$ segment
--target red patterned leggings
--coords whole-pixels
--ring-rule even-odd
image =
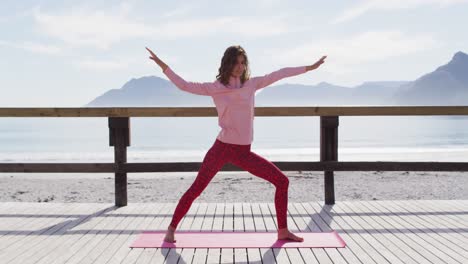
[[[170,225],[175,229],[180,221],[188,211],[193,202],[202,192],[207,186],[212,179],[226,163],[231,163],[247,171],[256,176],[264,179],[270,182],[276,187],[275,196],[275,207],[277,216],[278,228],[287,228],[287,215],[288,193],[289,179],[274,164],[251,151],[251,145],[238,145],[225,143],[216,139],[216,141],[206,154],[197,176],[195,180],[188,190],[183,195],[179,201],[175,211]]]

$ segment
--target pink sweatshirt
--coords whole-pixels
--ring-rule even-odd
[[[199,83],[186,81],[174,72],[168,67],[163,73],[180,89],[187,92],[199,95],[211,96],[216,106],[218,117],[218,123],[221,129],[217,137],[221,141],[226,143],[242,145],[248,145],[252,143],[253,139],[253,131],[255,92],[281,79],[301,74],[306,72],[306,66],[290,67],[281,69],[266,75],[252,78],[248,80],[241,86],[240,78],[230,77],[229,84],[226,86],[219,81]]]

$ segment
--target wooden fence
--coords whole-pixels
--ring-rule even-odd
[[[98,173],[115,173],[115,206],[127,206],[127,173],[150,172],[191,172],[200,170],[201,162],[127,163],[127,148],[131,143],[130,130],[130,117],[217,117],[217,112],[215,107],[111,107],[107,108],[97,107],[95,108],[0,108],[0,117],[107,117],[109,126],[109,144],[114,147],[114,163],[0,163],[0,172],[33,173],[43,172],[56,173],[77,173],[81,172]],[[339,116],[409,116],[468,115],[468,106],[381,106],[377,107],[256,107],[255,116],[320,116],[320,161],[291,162],[273,161],[274,164],[284,171],[324,171],[325,204],[335,204],[334,183],[334,171],[468,171],[468,162],[374,162],[370,161],[350,162],[338,162],[338,134]],[[240,171],[241,169],[231,164],[226,164],[221,171]],[[467,122],[462,118],[459,122]]]

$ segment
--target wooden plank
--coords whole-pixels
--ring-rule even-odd
[[[312,217],[315,222],[320,228],[321,222],[328,223],[332,221],[337,221],[334,219],[340,217],[342,220],[341,224],[348,230],[348,233],[368,255],[372,258],[373,262],[380,263],[386,263],[390,262],[379,253],[379,249],[374,247],[374,241],[368,232],[359,225],[354,219],[355,217],[348,215],[346,211],[336,206],[337,204],[332,206],[319,204],[318,202],[311,202],[309,203],[301,203],[303,206]]]
[[[224,203],[216,203],[216,209],[213,221],[212,227],[212,231],[222,231],[223,226],[223,222],[224,212],[225,208]],[[219,248],[209,248],[208,250],[206,263],[219,263],[220,261],[221,253],[221,249]]]
[[[433,254],[425,248],[424,244],[424,240],[412,231],[412,227],[399,224],[401,225],[395,228],[400,231],[399,238],[409,247],[414,248],[416,253],[411,255],[412,257],[417,258],[416,254],[419,253],[422,257],[426,258],[430,262],[437,263],[445,260],[440,259],[436,254]],[[355,202],[348,202],[344,201],[338,205],[348,209],[347,210],[351,213],[357,215],[356,219],[357,219],[366,230],[371,230],[374,238],[387,238],[384,236],[376,236],[382,232],[377,228],[373,228],[370,222],[373,222],[369,215],[369,214],[373,213],[363,208],[358,207]],[[388,244],[384,242],[388,239],[381,239],[376,241],[381,242],[383,246],[381,250],[378,251],[388,259],[395,260],[397,258],[384,246]],[[407,250],[406,246],[403,250]]]
[[[330,258],[334,263],[343,263],[347,262],[345,261],[343,256],[339,250],[335,248],[324,248],[325,251]],[[324,222],[323,220],[324,219],[320,217],[315,220],[319,220],[316,222],[321,231],[331,231],[330,224],[334,223],[333,222],[329,223]],[[327,205],[326,205],[324,206],[329,206]]]
[[[296,230],[301,231],[319,232],[322,230],[330,230],[330,227],[322,226],[322,221],[318,221],[317,225],[312,217],[314,214],[307,217],[308,213],[304,206],[303,207],[300,203],[290,204],[290,210],[292,215],[297,215],[294,218],[298,228]],[[306,250],[311,252],[304,252],[304,254],[309,255],[307,262],[310,263],[331,263],[334,261],[340,263],[344,262],[342,258],[338,256],[336,252],[337,250],[318,248],[313,248],[309,250]],[[349,263],[359,263],[361,262],[348,251],[350,250],[346,250],[340,253],[346,257]],[[303,251],[300,252],[305,251],[305,249],[299,249]],[[329,224],[329,222],[326,223]]]
[[[98,232],[95,228],[110,219],[106,219],[107,216],[115,213],[116,207],[112,206],[107,210],[92,218],[76,227],[76,229],[72,231],[69,231],[62,235],[59,239],[63,238],[62,242],[58,249],[54,250],[54,254],[48,254],[44,259],[40,259],[42,263],[64,263],[70,258],[76,254],[79,254],[80,249],[88,242],[90,238],[94,236]]]
[[[244,229],[247,233],[248,232],[256,231],[253,217],[250,203],[242,203],[242,210],[244,225]]]
[[[466,254],[466,238],[465,241],[465,245],[458,246],[460,245],[457,243],[453,243],[454,238],[447,235],[448,234],[438,229],[439,224],[429,221],[423,222],[424,218],[428,218],[428,216],[418,216],[409,214],[402,218],[405,222],[404,224],[411,225],[411,230],[419,236],[424,242],[425,247],[431,252],[442,252],[437,255],[439,258],[445,255],[448,257],[444,261],[455,263],[459,261],[464,262],[468,259],[468,254]],[[407,202],[400,201],[397,203],[390,201],[384,204],[390,210],[394,210],[396,211],[403,209],[394,205],[402,202],[404,207],[409,207]],[[420,212],[420,208],[416,208],[415,213]],[[462,254],[465,250],[465,255]]]
[[[190,231],[194,230],[193,228],[193,224],[195,221],[196,217],[199,213],[200,205],[199,203],[193,203],[191,207],[191,212],[190,209],[185,220],[181,225],[184,229],[185,230],[190,230]],[[183,263],[192,263],[193,257],[194,257],[195,249],[191,248],[183,248],[181,251],[180,257],[178,262]],[[206,210],[202,208],[203,213],[203,215]],[[199,214],[202,214],[201,210]]]
[[[201,230],[207,231],[211,231],[213,227],[213,222],[215,217],[216,209],[216,203],[207,203],[207,208],[206,212],[205,217],[202,224]]]
[[[155,214],[155,219],[150,226],[151,229],[156,230],[167,230],[169,225],[172,220],[172,218],[176,205],[175,203],[170,203],[170,206],[165,208],[161,213]],[[148,263],[164,263],[170,250],[171,249],[163,248],[159,248],[155,253],[151,259]]]
[[[0,238],[3,241],[0,245],[0,250],[4,250],[13,246],[20,241],[25,240],[29,234],[34,234],[33,228],[43,228],[52,224],[56,221],[58,223],[62,221],[62,217],[58,217],[51,222],[55,215],[62,215],[65,213],[69,213],[70,208],[61,203],[48,205],[48,210],[44,210],[44,208],[39,206],[33,206],[30,202],[24,206],[17,206],[19,210],[15,214],[17,223],[4,228],[6,232]]]
[[[310,161],[272,161],[280,170],[285,171],[370,171],[468,171],[468,162],[408,162],[390,161],[386,162],[362,161],[355,162],[351,161],[322,161],[318,162]],[[126,163],[121,166],[122,170],[130,172],[177,172],[182,171],[186,172],[199,170],[202,162],[161,162],[159,163]],[[220,171],[243,171],[243,169],[228,163],[222,167]],[[8,168],[0,164],[0,171]],[[39,169],[40,168],[37,167],[28,169]],[[48,169],[45,166],[43,170]],[[21,166],[18,170],[21,170]]]
[[[439,162],[433,161],[425,162],[377,161],[321,161],[317,162],[311,161],[272,161],[280,170],[285,171],[374,171],[452,171],[456,172],[463,171],[468,171],[468,162]],[[119,167],[122,171],[133,172],[182,172],[199,171],[202,162],[160,162],[158,163],[127,163],[123,164]],[[222,167],[220,171],[243,171],[243,169],[229,163]],[[43,169],[39,172],[43,172],[49,168],[47,166],[39,168],[39,163],[36,167],[27,169]],[[7,169],[8,164],[0,164],[0,172]],[[94,166],[98,165],[103,167],[107,164],[95,163]],[[77,168],[85,167],[85,165],[80,164],[76,164]],[[19,171],[28,164],[21,164]],[[59,166],[59,163],[53,166]],[[91,168],[86,169],[91,170]]]
[[[130,119],[127,117],[109,117],[109,127],[111,135],[114,135],[109,139],[111,140],[110,145],[114,147],[114,161],[117,169],[123,164],[127,163],[127,145],[129,145],[129,135],[130,131],[129,124]],[[115,206],[127,206],[127,172],[115,172],[114,179]],[[119,123],[125,124],[121,127],[119,127]]]
[[[445,242],[450,245],[451,244],[455,247],[464,248],[468,248],[468,236],[459,231],[463,230],[467,230],[467,225],[468,221],[461,223],[446,216],[451,214],[450,212],[442,210],[434,210],[427,207],[422,208],[417,205],[421,202],[405,201],[398,201],[398,203],[389,201],[395,209],[407,214],[412,214],[410,215],[416,218],[414,220],[436,233],[442,235],[446,238]],[[428,201],[428,203],[433,203],[432,201]]]
[[[448,201],[428,201],[424,204],[421,203],[424,201],[414,201],[413,206],[417,206],[427,212],[427,215],[431,215],[435,219],[439,220],[440,224],[446,222],[446,226],[457,227],[458,231],[463,231],[461,232],[456,232],[466,238],[468,238],[467,232],[468,214],[467,207],[465,208],[463,207],[459,208],[455,206],[456,202],[447,200]]]
[[[35,254],[46,242],[43,241],[51,240],[51,236],[63,227],[70,228],[74,225],[78,224],[78,221],[73,217],[74,213],[87,206],[81,204],[67,208],[65,208],[62,217],[47,218],[43,218],[40,222],[36,222],[36,225],[31,225],[28,231],[24,232],[15,232],[18,239],[14,239],[14,243],[10,240],[10,246],[0,254],[0,258],[7,263],[15,257],[15,261],[20,261],[27,257],[32,257],[31,255]]]
[[[135,204],[131,206],[120,207],[113,211],[104,215],[103,220],[93,227],[88,229],[82,228],[86,233],[82,235],[79,241],[69,248],[73,251],[77,252],[65,261],[68,263],[78,263],[85,262],[86,258],[94,259],[103,252],[100,243],[112,232],[119,232],[119,230],[114,230],[125,221],[131,224],[138,223],[144,219],[133,216],[140,212],[142,207]]]
[[[399,210],[390,209],[388,204],[381,201],[373,201],[372,203],[373,207],[372,211],[379,210],[384,212],[382,217],[392,228],[402,243],[402,249],[410,255],[414,259],[418,261],[418,263],[434,263],[438,259],[430,253],[421,243],[421,240],[412,232],[413,227],[411,222],[405,221],[401,214]]]
[[[447,204],[447,202],[450,206],[450,208],[455,208],[457,209],[459,214],[463,216],[468,217],[468,200],[437,200],[438,203],[443,204]]]
[[[135,240],[141,231],[148,229],[152,229],[158,225],[162,220],[168,217],[169,211],[173,209],[173,204],[167,203],[157,207],[153,213],[153,214],[148,217],[153,219],[148,225],[147,217],[141,217],[139,221],[131,221],[130,217],[126,222],[125,231],[119,234],[117,238],[113,241],[109,248],[102,254],[96,259],[95,263],[121,263],[123,259],[127,256],[132,249],[128,246]],[[164,222],[160,224],[164,226]],[[159,208],[161,211],[157,212]],[[148,226],[144,226],[144,224]]]
[[[418,243],[413,241],[411,236],[407,236],[404,231],[400,231],[398,236],[396,233],[392,238],[390,231],[383,228],[371,218],[372,212],[367,211],[355,204],[356,201],[349,202],[343,201],[336,206],[354,217],[355,221],[365,230],[370,234],[367,238],[380,254],[392,263],[403,263],[403,260],[410,261],[414,261],[414,259],[418,259],[419,263],[428,263],[432,259],[424,260],[424,254],[418,255],[418,251],[408,256],[407,254],[400,256],[401,252],[405,252],[410,249],[410,247],[414,248],[415,246],[421,248]],[[393,253],[397,251],[397,256]],[[398,240],[403,241],[401,244]],[[393,237],[393,243],[391,242]],[[397,245],[393,244],[397,242]],[[404,249],[400,249],[401,246]]]
[[[229,232],[233,232],[234,230],[234,216],[233,218],[234,211],[233,204],[231,203],[225,203],[225,208],[223,220],[223,231]],[[224,263],[234,263],[234,252],[233,248],[221,248],[221,262]]]
[[[258,203],[262,217],[264,221],[266,230],[269,232],[277,232],[278,228],[277,227],[276,211],[275,210],[274,204],[270,204],[273,208],[271,212],[270,211],[269,204],[265,202],[262,202]]]
[[[211,203],[200,203],[200,206],[195,221],[192,226],[192,230],[207,231],[211,231],[211,227],[213,219],[213,215],[215,211],[216,205]],[[196,248],[194,254],[193,258],[192,263],[206,263],[207,256],[208,252],[208,248]],[[212,222],[211,223],[206,222]]]
[[[250,203],[242,203],[242,210],[244,222],[245,231],[248,232],[252,232],[256,231],[253,215]],[[260,249],[258,248],[247,248],[247,254],[248,262],[251,263],[261,263],[262,259]]]
[[[409,214],[410,221],[415,223],[417,227],[423,230],[437,242],[435,243],[431,243],[444,250],[446,253],[451,252],[453,257],[458,257],[463,256],[462,262],[468,261],[468,236],[459,231],[464,230],[468,230],[467,226],[468,220],[464,225],[459,223],[458,221],[453,221],[446,216],[450,216],[453,211],[436,208],[431,209],[431,204],[437,204],[437,202],[432,200],[424,201],[414,200],[416,201],[397,201],[399,202],[389,201],[394,210],[400,210],[403,212],[414,212]],[[421,202],[423,205],[421,208]],[[424,210],[421,214],[421,210]]]
[[[453,210],[457,210],[456,212],[456,216],[460,217],[460,219],[468,220],[468,200],[438,200],[439,203],[442,207],[442,204]]]
[[[243,212],[242,203],[234,203],[234,232],[244,232],[245,230],[243,218]],[[247,248],[234,248],[234,263],[248,263]]]
[[[131,205],[137,207],[141,207],[132,213],[132,214],[137,216],[129,220],[133,222],[138,222],[138,225],[135,225],[133,229],[139,234],[139,233],[143,231],[147,231],[150,225],[154,218],[149,216],[146,212],[151,212],[147,209],[156,209],[151,207],[149,203],[146,207],[144,203],[134,204]],[[126,257],[122,255],[122,263],[134,263],[138,261],[138,259],[142,258],[151,259],[158,249],[154,248],[128,248]],[[118,229],[122,229],[122,227],[118,227]],[[136,234],[133,238],[136,239]],[[145,254],[143,253],[148,252]],[[136,230],[139,229],[139,231]]]
[[[166,230],[167,228],[166,226],[162,226],[160,222],[154,223],[155,216],[155,212],[159,211],[163,204],[159,203],[155,203],[157,204],[152,204],[151,203],[149,207],[145,207],[144,214],[144,219],[142,223],[142,229],[151,230]],[[141,253],[135,262],[136,264],[149,263],[163,263],[165,258],[164,252],[162,254],[160,248],[143,248]],[[157,261],[153,260],[156,254],[158,254],[159,260]],[[131,252],[135,249],[135,247]]]
[[[68,213],[71,218],[71,212],[76,212],[76,208],[80,205],[66,207],[63,203],[56,204],[54,203],[41,206],[34,206],[34,203],[17,203],[18,211],[16,212],[18,224],[16,225],[10,225],[9,228],[5,228],[5,234],[0,239],[0,257],[6,261],[19,258],[26,248],[24,244],[26,244],[31,241],[31,238],[38,236],[46,231],[49,226],[59,224],[63,221],[67,221],[67,216],[64,215]]]
[[[131,231],[127,231],[130,223],[134,224],[137,223],[139,224],[144,223],[145,219],[144,213],[147,208],[150,207],[150,204],[134,203],[128,208],[128,211],[108,215],[110,216],[109,221],[101,226],[97,226],[92,230],[102,230],[95,236],[89,236],[90,241],[83,240],[83,242],[86,246],[80,248],[80,254],[76,254],[67,262],[85,264],[92,263],[102,254],[107,250],[116,238],[118,236],[123,232],[133,232]],[[129,248],[128,252],[139,252],[137,251],[131,251]]]
[[[37,107],[2,107],[0,110],[0,117],[196,117],[217,116],[217,112],[215,107],[77,107],[63,107],[59,108]],[[468,115],[468,106],[353,106],[327,107],[323,106],[287,107],[255,107],[255,116],[382,116],[387,115],[391,116],[398,115],[396,116],[408,115],[412,116],[423,115]]]
[[[0,205],[0,213],[5,214],[10,214],[16,212],[18,208],[18,207],[14,204],[18,202],[1,202]]]
[[[205,215],[206,215],[208,204],[206,203],[197,203],[198,205],[198,209],[196,214],[194,217],[190,230],[194,230],[199,231],[201,230]]]
[[[29,203],[9,202],[0,203],[0,213],[2,217],[2,221],[0,221],[0,230],[3,232],[0,232],[0,242],[2,241],[2,237],[4,237],[12,232],[21,228],[28,224],[33,217],[41,212],[42,209],[39,207],[30,208],[32,207]],[[24,214],[25,205],[29,207],[28,210],[28,214]],[[0,249],[5,245],[2,243],[0,243]]]
[[[119,172],[123,173],[156,172],[197,172],[200,168],[202,162],[153,162],[151,163],[123,163],[117,166],[113,163],[0,163],[0,172],[23,173],[56,173],[60,172],[71,173],[112,173]],[[335,161],[323,161],[319,162],[309,161],[272,161],[280,170],[285,171],[451,171],[455,172],[460,171],[468,171],[468,162],[384,162],[362,161],[357,162]],[[227,164],[219,171],[242,171],[242,169],[231,164]]]
[[[338,136],[339,116],[320,116],[320,161],[338,161]],[[324,170],[324,184],[325,204],[335,204],[334,179],[334,170]]]
[[[261,211],[259,203],[252,203],[251,206],[252,213],[254,217],[254,220],[256,228],[256,232],[266,232],[267,228],[262,214]],[[260,248],[260,252],[263,264],[264,263],[276,263],[276,261],[274,253],[272,249],[272,248],[267,249],[265,248]]]
[[[270,205],[274,208],[274,204],[271,204],[263,202],[259,204],[260,210],[265,223],[266,230],[269,232],[272,232],[277,234],[278,229],[277,226],[276,217],[276,213],[274,209],[270,210],[269,204]],[[277,263],[291,263],[288,257],[287,250],[288,249],[275,248],[271,249],[275,257]]]
[[[393,254],[404,252],[399,258],[404,259],[404,263],[432,263],[437,260],[449,263],[466,263],[467,249],[461,244],[457,244],[451,235],[459,235],[454,232],[439,232],[441,227],[456,231],[460,222],[451,220],[455,225],[440,220],[439,216],[446,216],[445,213],[456,212],[447,201],[417,201],[363,201],[341,202],[331,207],[323,207],[317,203],[297,203],[289,205],[288,222],[291,230],[301,230],[308,226],[315,228],[327,226],[340,232],[347,243],[347,247],[352,254],[341,253],[347,263],[381,263],[372,259],[375,255],[364,246],[370,242],[362,240],[361,232],[366,232],[383,234],[389,242],[399,247]],[[141,252],[131,250],[127,247],[133,240],[138,230],[145,230],[151,219],[159,219],[160,226],[168,225],[174,206],[165,212],[154,214],[154,209],[147,205],[143,208],[136,206],[137,215],[127,212],[128,223],[135,227],[127,227],[118,217],[111,221],[86,221],[80,224],[78,229],[59,228],[52,236],[44,239],[32,254],[27,253],[26,247],[15,256],[13,262],[32,263],[54,263],[47,260],[63,263],[67,259],[71,263],[107,263],[112,257],[112,262],[132,261],[138,263],[162,263],[170,250],[146,249],[137,249]],[[255,222],[252,216],[252,208],[247,204],[233,204],[232,211],[223,207],[221,217],[232,215],[233,230],[255,228]],[[73,204],[66,204],[62,208],[57,205],[31,203],[30,207],[21,208],[25,217],[35,208],[42,207],[38,212],[44,212],[44,205],[49,216],[69,214],[72,219],[80,215],[95,212],[97,207],[91,211],[92,204],[83,207],[68,210]],[[282,263],[284,259],[273,250],[247,249],[248,256],[242,249],[235,249],[232,262],[257,262],[261,260]],[[214,222],[213,215],[216,211],[215,204],[210,207],[199,206],[196,216],[192,214],[191,230],[196,227],[213,227],[204,220]],[[273,204],[259,203],[254,210],[261,219],[266,230],[271,232],[271,222],[276,226]],[[309,259],[316,260],[316,256],[309,249],[310,254],[286,249],[288,260],[284,261],[293,263],[303,257],[306,264]],[[357,217],[367,223],[366,230],[359,230],[353,222]],[[203,254],[203,249],[197,249],[189,255],[199,255],[204,264],[207,251]],[[89,243],[83,243],[82,238],[86,235],[81,230],[93,233],[87,239],[94,247],[89,251]],[[219,248],[217,256],[212,255],[210,263],[220,263],[220,253]],[[307,204],[313,204],[312,214],[301,212],[298,207],[305,211]],[[236,219],[242,210],[244,227]],[[328,256],[325,252],[325,256],[338,262],[342,261],[332,254]],[[98,229],[109,233],[103,237],[99,236]],[[163,223],[157,214],[161,214],[168,220]],[[176,261],[187,261],[180,254]],[[372,261],[367,262],[362,252]],[[204,222],[200,223],[199,216],[203,216]],[[76,246],[80,240],[83,247]],[[50,222],[51,218],[41,218],[46,220]],[[225,225],[223,217],[220,224]],[[6,253],[7,260],[12,258]],[[68,255],[66,249],[72,249]],[[30,256],[19,256],[25,253]],[[458,238],[463,243],[462,236]],[[353,225],[346,225],[349,221]],[[256,251],[258,258],[254,258]],[[377,256],[383,252],[376,252]],[[427,256],[428,252],[434,256]],[[0,208],[9,208],[1,205]],[[194,258],[192,263],[197,263]],[[38,244],[30,244],[34,247]],[[65,230],[69,230],[61,234]]]
[[[296,207],[296,203],[289,203],[288,208],[289,213],[295,224],[294,229],[290,228],[293,232],[299,231],[297,232],[307,232],[312,230],[313,226],[309,227],[307,223],[310,218],[307,216],[307,212],[301,207],[300,212]],[[311,248],[299,248],[295,251],[291,252],[291,249],[287,250],[291,263],[319,263],[314,254]],[[329,259],[323,262],[326,263],[332,263]],[[322,249],[313,249],[316,250],[324,250]]]
[[[215,218],[214,216],[212,231],[223,231],[223,227],[225,206],[224,203],[216,203],[216,209]]]
[[[89,243],[98,243],[95,238],[97,237],[97,228],[104,223],[108,223],[112,221],[106,217],[114,212],[115,207],[109,204],[108,207],[103,210],[97,210],[93,213],[95,217],[90,217],[88,221],[85,221],[74,229],[72,230],[62,230],[62,232],[55,234],[56,236],[51,243],[47,243],[47,247],[41,249],[42,258],[32,262],[37,263],[63,263],[73,256],[81,254],[81,249]],[[85,263],[84,259],[81,263]],[[37,258],[39,255],[35,255]]]
[[[385,236],[386,240],[381,239],[381,241],[386,242],[385,246],[405,263],[430,263],[429,261],[419,254],[419,252],[413,249],[412,243],[408,237],[402,234],[403,231],[396,229],[391,223],[386,220],[387,218],[378,213],[377,209],[369,206],[369,205],[373,204],[366,201],[361,202],[359,201],[353,201],[351,206],[347,206],[350,208],[360,210],[355,214],[361,214],[366,215],[366,219],[373,230],[376,230],[374,236],[378,238],[381,236]]]
[[[255,227],[255,231],[266,231],[266,227],[261,213],[259,208],[259,204],[257,203],[251,203],[250,205],[253,217]]]
[[[303,209],[306,212],[302,211],[299,212],[308,213],[310,217],[308,221],[310,222],[306,225],[309,227],[315,227],[310,231],[317,232],[330,231],[331,229],[329,225],[332,221],[332,219],[328,219],[331,221],[325,222],[324,217],[314,212],[315,208],[311,205],[318,206],[318,204],[314,203],[303,203]],[[319,262],[320,263],[343,263],[343,257],[337,249],[329,248],[311,248],[314,254]]]
[[[234,207],[233,211],[234,215],[234,231],[238,232],[245,231],[243,215],[243,210],[242,203],[240,203],[236,202],[235,204],[234,202]]]
[[[223,220],[223,231],[227,231],[230,232],[234,231],[234,204],[232,203],[225,203],[225,208]]]
[[[456,243],[454,238],[448,235],[450,233],[440,232],[437,228],[437,224],[428,225],[421,221],[427,216],[425,216],[418,218],[417,216],[409,215],[409,217],[403,217],[398,221],[402,221],[404,225],[411,226],[413,230],[421,235],[424,235],[423,239],[425,239],[426,243],[432,245],[448,254],[457,261],[461,261],[461,263],[468,261],[468,254],[466,245],[461,245]],[[369,203],[369,207],[381,209],[385,214],[389,211],[397,215],[401,216],[402,209],[398,207],[393,205],[400,204],[401,200],[396,203],[391,200],[392,205],[387,204],[386,202],[383,206],[378,203]],[[421,212],[417,208],[413,213]],[[426,238],[427,235],[430,238]]]
[[[166,263],[176,263],[180,261],[183,263],[191,263],[193,258],[194,250],[193,248],[171,248],[166,258]],[[178,230],[182,230],[187,231],[191,230],[191,225],[193,222],[194,216],[196,215],[199,205],[198,203],[192,203],[192,204],[186,215],[182,219],[178,226]],[[177,241],[177,230],[175,234],[175,238]]]
[[[110,173],[115,172],[115,163],[0,163],[0,172],[19,173],[31,173],[38,172],[45,173],[66,172],[83,173],[87,172],[106,173]]]
[[[355,263],[363,262],[361,263],[378,263],[373,257],[378,254],[372,246],[358,233],[354,232],[352,225],[347,220],[346,216],[342,214],[336,213],[330,208],[334,207],[323,207],[316,203],[297,203],[296,206],[299,212],[310,214],[308,228],[313,232],[321,231],[315,221],[319,222],[321,218],[326,223],[333,223],[337,226],[333,230],[337,230],[346,243],[346,247],[350,249],[359,260]],[[304,220],[308,219],[303,218]]]
[[[63,217],[68,214],[68,218],[62,219],[57,223],[52,221],[53,224],[49,228],[31,227],[33,228],[37,228],[38,230],[30,234],[20,248],[16,249],[20,256],[15,259],[15,262],[20,263],[33,263],[37,262],[49,252],[57,246],[56,239],[66,230],[77,224],[77,222],[81,222],[86,215],[85,211],[89,210],[89,206],[85,204],[82,204],[72,207],[74,211],[65,210]],[[46,220],[50,223],[51,219],[50,218]],[[62,215],[60,214],[56,216]],[[80,216],[82,217],[75,217]]]
[[[466,223],[468,222],[468,213],[467,208],[458,208],[455,206],[449,207],[448,203],[455,204],[445,200],[446,204],[441,204],[442,201],[434,201],[430,200],[430,202],[424,201],[415,200],[410,202],[412,206],[416,206],[420,208],[426,212],[431,213],[437,214],[437,218],[444,221],[448,222],[449,225],[458,227],[459,228],[465,228],[467,227]]]
[[[0,230],[4,230],[0,235],[0,251],[7,247],[12,245],[16,239],[22,239],[22,237],[13,234],[22,234],[27,235],[24,231],[28,230],[38,222],[43,221],[45,222],[48,217],[54,214],[60,214],[64,212],[64,209],[67,209],[65,205],[61,203],[52,203],[47,206],[49,210],[44,210],[44,208],[40,206],[36,206],[38,203],[20,202],[12,202],[10,203],[6,203],[9,207],[4,207],[6,211],[1,211],[1,214],[5,216],[8,215],[8,218],[3,217],[2,221],[0,221]]]

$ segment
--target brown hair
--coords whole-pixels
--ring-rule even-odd
[[[250,72],[247,54],[243,48],[238,45],[234,45],[236,46],[231,46],[226,49],[222,58],[221,62],[216,79],[220,81],[222,84],[227,85],[229,82],[229,78],[231,75],[233,69],[237,62],[237,58],[240,54],[244,57],[245,69],[243,73],[240,77],[240,80],[242,84],[247,81],[250,77]]]

